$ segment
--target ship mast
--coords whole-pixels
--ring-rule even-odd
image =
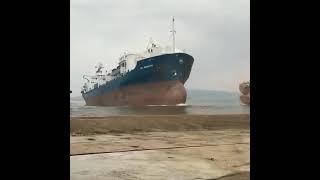
[[[172,19],[172,30],[169,32],[172,32],[173,42],[173,52],[175,52],[175,32],[176,32],[174,28],[174,16]]]

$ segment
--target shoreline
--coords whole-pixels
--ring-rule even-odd
[[[122,117],[147,117],[164,116],[190,116],[188,117],[197,116],[231,116],[241,116],[246,115],[250,116],[250,113],[218,113],[216,114],[158,114],[150,115],[152,114],[132,115],[118,115],[100,116],[70,116],[71,120],[73,118],[86,118],[90,119],[101,118],[105,118]]]
[[[86,135],[105,134],[146,132],[177,131],[191,131],[208,130],[231,129],[250,129],[250,114],[220,114],[218,115],[124,115],[118,116],[96,117],[70,117],[70,130],[71,136],[81,136]]]

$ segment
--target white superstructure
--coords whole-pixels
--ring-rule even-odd
[[[85,75],[82,77],[88,81],[83,84],[82,91],[86,92],[92,89],[102,85],[109,81],[110,81],[131,71],[135,68],[138,62],[139,61],[148,58],[165,54],[170,54],[180,52],[185,52],[175,48],[175,32],[176,32],[174,28],[174,17],[172,20],[172,30],[169,32],[172,32],[172,36],[173,42],[172,46],[170,46],[162,47],[154,43],[154,41],[150,37],[146,50],[140,53],[129,53],[125,52],[120,56],[117,68],[113,69],[109,72],[110,71],[105,71],[105,75],[102,69],[104,68],[100,62],[96,67],[96,74],[93,76],[89,76]]]

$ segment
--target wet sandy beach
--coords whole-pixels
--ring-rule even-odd
[[[223,180],[240,179],[249,179],[250,165],[250,117],[246,114],[239,115],[222,115],[198,116],[192,115],[152,116],[128,116],[106,117],[72,117],[70,120],[70,127],[71,131],[70,142],[71,179],[159,179],[219,179]]]
[[[70,117],[70,131],[72,135],[81,135],[113,133],[121,133],[144,132],[167,131],[173,131],[204,130],[232,129],[249,129],[249,114],[235,114],[233,115],[156,115],[120,116],[98,117]]]

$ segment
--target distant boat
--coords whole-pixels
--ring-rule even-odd
[[[239,89],[242,94],[240,97],[241,102],[245,105],[250,105],[250,81],[246,82],[244,82],[239,85]]]

